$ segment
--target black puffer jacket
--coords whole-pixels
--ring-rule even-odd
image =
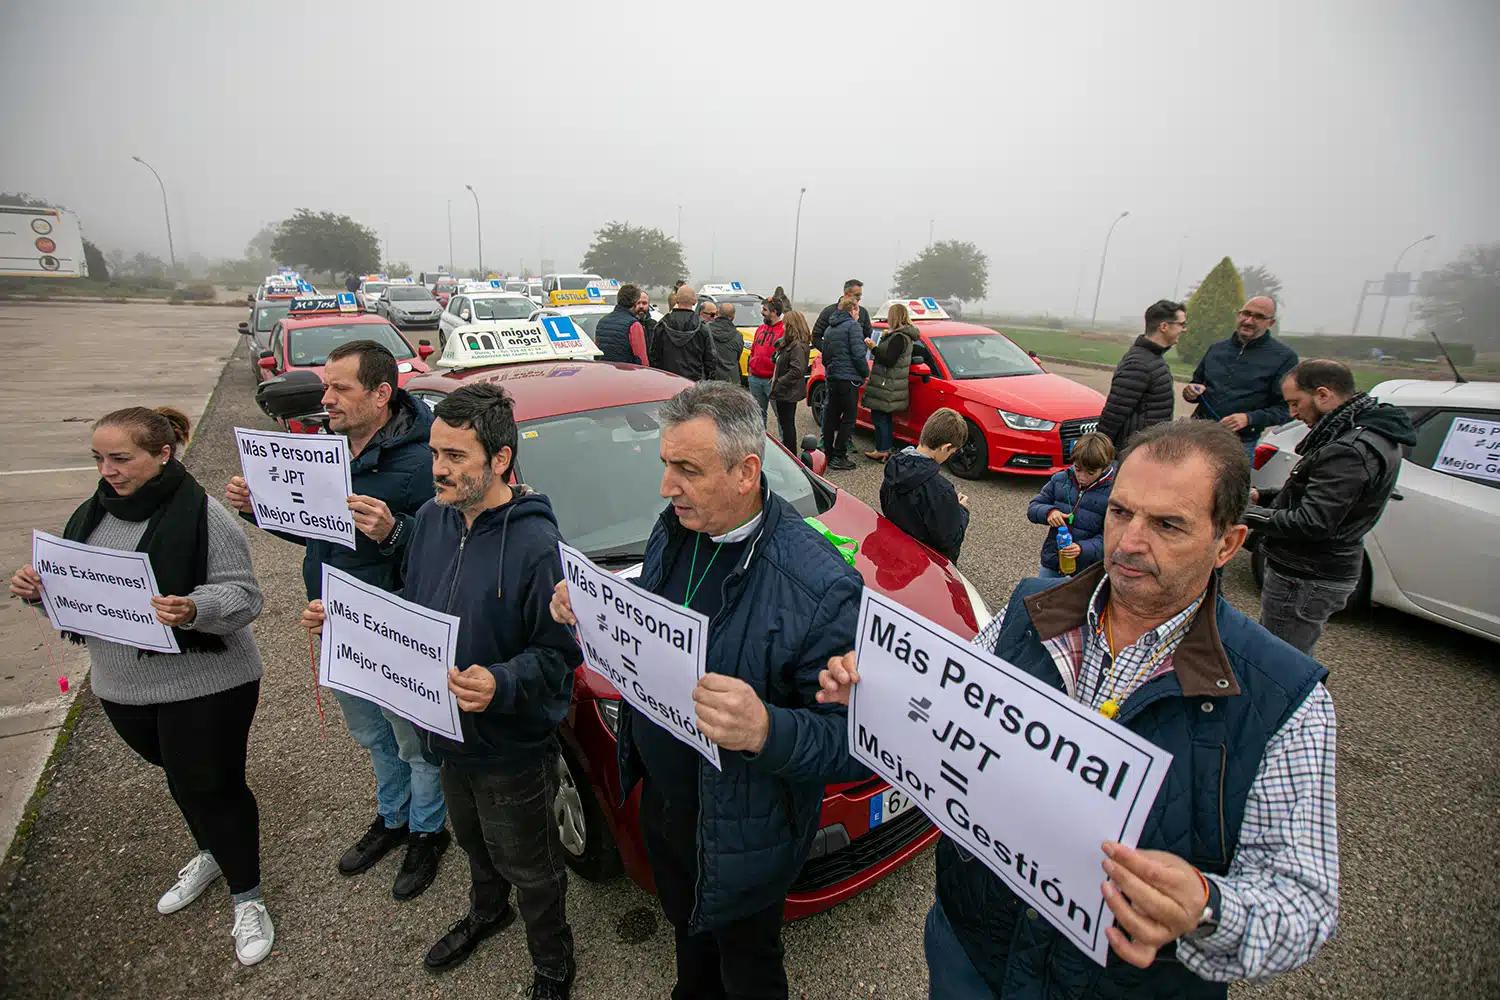
[[[1238,434],[1242,439],[1258,437],[1262,428],[1284,424],[1291,418],[1281,391],[1281,382],[1298,360],[1296,351],[1266,333],[1245,344],[1236,333],[1211,345],[1195,369],[1192,382],[1205,385],[1206,389],[1194,414],[1194,419],[1220,419],[1235,413],[1246,413],[1250,424]]]
[[[744,347],[743,337],[733,322],[722,317],[717,317],[707,325],[715,353],[715,367],[711,377],[716,380],[739,384],[741,380],[740,360]]]
[[[657,326],[653,337],[647,339],[651,367],[679,374],[695,382],[711,378],[716,366],[716,357],[711,336],[707,328],[695,311],[691,309],[674,308]]]
[[[1143,335],[1138,337],[1116,367],[1098,426],[1100,432],[1111,438],[1117,451],[1121,451],[1134,433],[1156,424],[1171,421],[1174,410],[1174,394],[1172,374],[1164,356],[1168,348]]]
[[[1298,577],[1337,580],[1358,579],[1362,568],[1362,538],[1377,523],[1396,483],[1404,445],[1415,445],[1417,435],[1404,409],[1386,404],[1369,404],[1370,397],[1361,393],[1321,419],[1304,440],[1309,446],[1281,489],[1262,491],[1258,503],[1246,509],[1245,523],[1260,534],[1266,558],[1283,574]]]

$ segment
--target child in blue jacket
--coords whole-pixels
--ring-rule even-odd
[[[1039,578],[1060,578],[1064,576],[1059,570],[1059,551],[1056,544],[1056,529],[1066,523],[1073,537],[1073,544],[1062,551],[1074,557],[1077,572],[1102,559],[1104,521],[1115,472],[1114,463],[1115,451],[1109,437],[1093,431],[1077,439],[1072,452],[1073,465],[1053,475],[1029,504],[1028,519],[1035,523],[1048,525],[1050,529],[1042,545]]]

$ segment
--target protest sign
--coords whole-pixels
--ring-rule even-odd
[[[322,568],[322,599],[326,608],[319,668],[319,683],[377,703],[420,727],[462,743],[463,739],[456,697],[448,690],[447,669],[455,665],[455,648],[461,619],[416,605],[363,582],[325,563]]]
[[[157,621],[150,599],[160,594],[147,553],[112,549],[77,543],[34,529],[32,564],[42,579],[43,601],[52,624],[59,630],[102,639],[160,653],[177,653],[181,651],[170,628]]]
[[[1480,419],[1467,416],[1455,416],[1442,444],[1433,467],[1435,471],[1451,473],[1460,476],[1500,482],[1500,421]]]
[[[356,548],[356,528],[346,500],[353,492],[347,438],[341,435],[294,434],[234,428],[244,477],[251,493],[253,509],[258,526],[295,535],[334,542],[352,548]]]
[[[854,689],[848,713],[850,751],[894,786],[908,791],[941,831],[979,859],[1084,952],[1103,965],[1110,949],[1104,931],[1112,920],[1101,890],[1104,840],[1135,846],[1172,755],[1038,680],[867,588],[862,601],[857,648],[860,682]]]
[[[722,770],[718,747],[698,730],[692,693],[705,672],[706,616],[649,593],[628,580],[600,568],[575,549],[560,543],[559,550],[574,614],[578,621],[577,635],[588,666],[606,677],[637,711],[704,756],[717,769]]]

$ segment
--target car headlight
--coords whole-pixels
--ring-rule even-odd
[[[996,410],[1007,426],[1015,430],[1036,431],[1049,431],[1057,427],[1056,422],[1036,417],[1024,415],[1004,410],[1000,409]]]
[[[619,732],[620,701],[612,699],[597,699],[595,703],[601,718],[611,735],[617,737]]]

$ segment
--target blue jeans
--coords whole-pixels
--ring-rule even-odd
[[[993,993],[964,950],[939,902],[934,902],[925,921],[924,950],[929,972],[929,1000],[994,1000]]]
[[[762,422],[766,422],[771,390],[772,380],[749,375],[748,380],[748,389],[758,405]]]
[[[1035,577],[1039,579],[1068,579],[1060,571],[1051,569],[1043,565]]]
[[[350,732],[357,743],[369,751],[377,785],[378,812],[389,829],[407,825],[412,832],[431,833],[443,828],[446,817],[446,807],[441,786],[439,767],[427,762],[422,755],[420,736],[410,722],[384,710],[375,703],[341,691],[335,691]]]
[[[875,446],[874,450],[878,452],[890,452],[894,449],[893,413],[870,410],[874,430]]]

